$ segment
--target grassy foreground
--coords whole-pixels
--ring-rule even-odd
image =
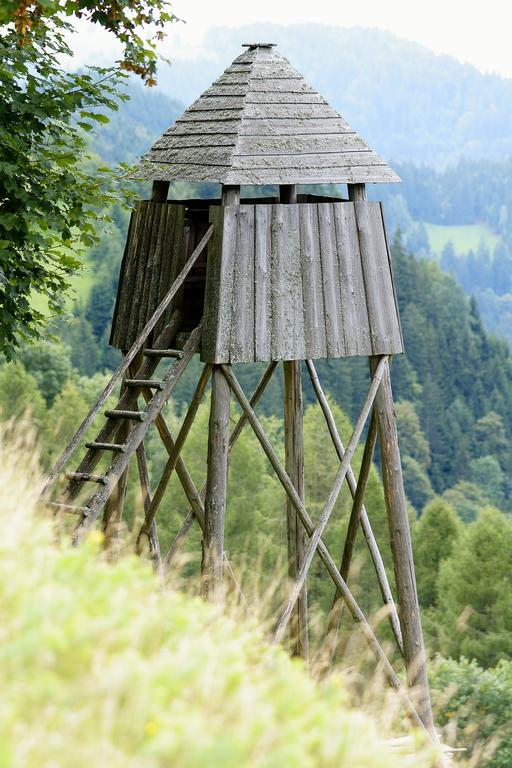
[[[0,679],[0,767],[156,768],[165,766],[223,768],[302,766],[396,768],[430,764],[417,756],[391,754],[369,717],[348,707],[341,680],[335,679],[319,685],[281,650],[265,644],[257,627],[216,612],[213,608],[177,592],[158,590],[153,576],[144,564],[128,556],[112,566],[102,557],[100,536],[94,533],[77,551],[57,543],[50,523],[35,516],[37,463],[0,442]]]

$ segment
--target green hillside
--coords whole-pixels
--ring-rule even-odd
[[[456,253],[461,255],[465,254],[470,250],[476,251],[482,242],[491,252],[500,241],[500,238],[490,230],[488,226],[480,224],[458,225],[452,225],[430,224],[426,222],[422,222],[426,229],[428,236],[432,254],[439,257],[447,244],[451,242]]]

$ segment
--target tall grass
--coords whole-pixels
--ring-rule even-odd
[[[369,715],[349,709],[342,679],[334,677],[320,684],[314,681],[300,663],[292,661],[282,649],[266,645],[256,621],[241,621],[180,592],[160,589],[147,565],[131,556],[110,564],[101,551],[101,535],[93,532],[78,550],[57,540],[52,522],[37,511],[38,459],[19,443],[0,438],[0,768],[170,768],[237,768],[250,767],[395,768],[430,765],[427,756],[393,754]]]

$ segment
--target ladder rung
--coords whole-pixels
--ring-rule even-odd
[[[149,356],[154,356],[172,358],[181,359],[183,356],[183,352],[179,350],[171,349],[149,349],[147,348],[143,350],[144,355]]]
[[[65,512],[71,514],[80,514],[86,516],[88,515],[90,511],[88,507],[73,505],[57,502],[47,501],[49,502],[45,502],[50,506],[61,508]]]
[[[141,421],[145,421],[147,417],[146,411],[133,411],[117,409],[104,411],[107,418],[120,418],[131,419]]]
[[[115,452],[125,453],[127,450],[126,444],[120,444],[100,442],[86,442],[86,448],[100,450],[109,450]]]
[[[146,387],[146,388],[162,390],[164,387],[164,382],[155,380],[135,379],[126,379],[124,382],[125,385],[129,387],[142,388]]]
[[[71,480],[75,480],[88,482],[92,482],[104,485],[108,484],[108,479],[106,476],[83,472],[66,472],[65,475],[67,479]]]

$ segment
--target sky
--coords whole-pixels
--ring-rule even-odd
[[[173,0],[173,9],[176,15],[185,21],[170,27],[163,52],[171,58],[192,58],[205,51],[201,43],[208,28],[214,26],[238,26],[254,22],[291,23],[316,23],[347,27],[360,26],[382,29],[424,45],[436,53],[450,54],[463,63],[470,63],[483,72],[496,73],[512,78],[512,47],[511,43],[512,9],[506,0],[431,0],[419,3],[415,0],[357,0],[349,3],[342,0],[316,0],[312,2],[297,0],[259,0],[255,4],[242,0]],[[77,64],[107,61],[117,54],[116,46],[109,35],[83,29],[73,42]]]

